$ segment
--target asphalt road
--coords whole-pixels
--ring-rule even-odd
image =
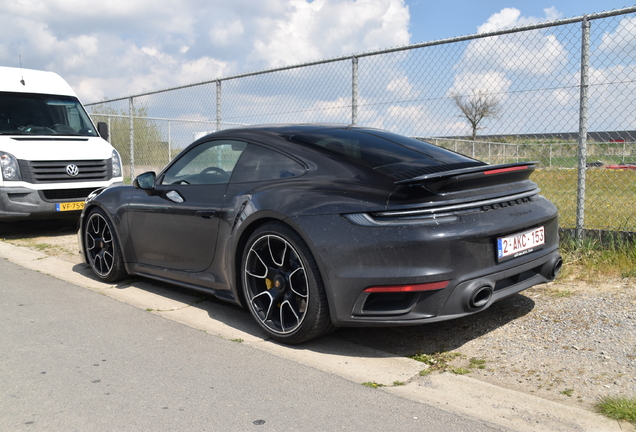
[[[0,259],[0,431],[372,431],[480,431],[501,430],[481,421],[455,415],[335,376],[175,322],[86,289]]]

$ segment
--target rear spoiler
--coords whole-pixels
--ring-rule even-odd
[[[527,180],[535,169],[538,162],[534,161],[532,162],[525,162],[495,165],[485,165],[427,174],[410,179],[396,181],[395,185],[421,185],[434,192],[447,192],[513,182]]]

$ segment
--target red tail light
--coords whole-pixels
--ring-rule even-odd
[[[445,288],[449,283],[449,281],[440,281],[442,282],[437,282],[422,284],[403,285],[383,286],[370,287],[365,289],[364,292],[371,293],[384,293],[407,292],[413,292],[426,291],[437,290]]]
[[[498,169],[488,171],[484,171],[485,176],[486,175],[491,174],[495,174],[507,172],[522,170],[524,170],[528,168],[528,166],[516,166],[514,167],[513,167]]]

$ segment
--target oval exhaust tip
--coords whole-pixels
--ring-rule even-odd
[[[551,271],[551,276],[553,279],[557,277],[562,267],[563,262],[561,257],[560,257],[556,259]]]
[[[493,287],[485,285],[478,288],[474,291],[470,297],[469,302],[469,306],[474,309],[478,309],[487,305],[491,298],[493,293]]]

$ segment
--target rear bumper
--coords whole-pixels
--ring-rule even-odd
[[[497,301],[533,286],[553,280],[560,267],[561,259],[558,249],[558,220],[555,206],[544,198],[538,198],[522,207],[523,211],[492,211],[458,215],[452,222],[429,225],[378,226],[374,227],[354,225],[339,215],[294,218],[298,231],[303,233],[318,262],[329,302],[332,321],[336,326],[386,326],[413,325],[458,318],[483,311]],[[504,261],[497,261],[497,238],[525,231],[539,226],[545,227],[545,244],[526,254]],[[429,284],[447,281],[445,288],[428,291],[412,292],[365,292],[370,287]]]
[[[399,294],[375,294],[363,293],[357,298],[351,316],[337,323],[341,326],[390,326],[422,324],[459,318],[483,311],[496,302],[533,286],[553,280],[561,266],[561,257],[556,249],[521,265],[516,265],[493,273],[477,275],[468,275],[440,290]]]

